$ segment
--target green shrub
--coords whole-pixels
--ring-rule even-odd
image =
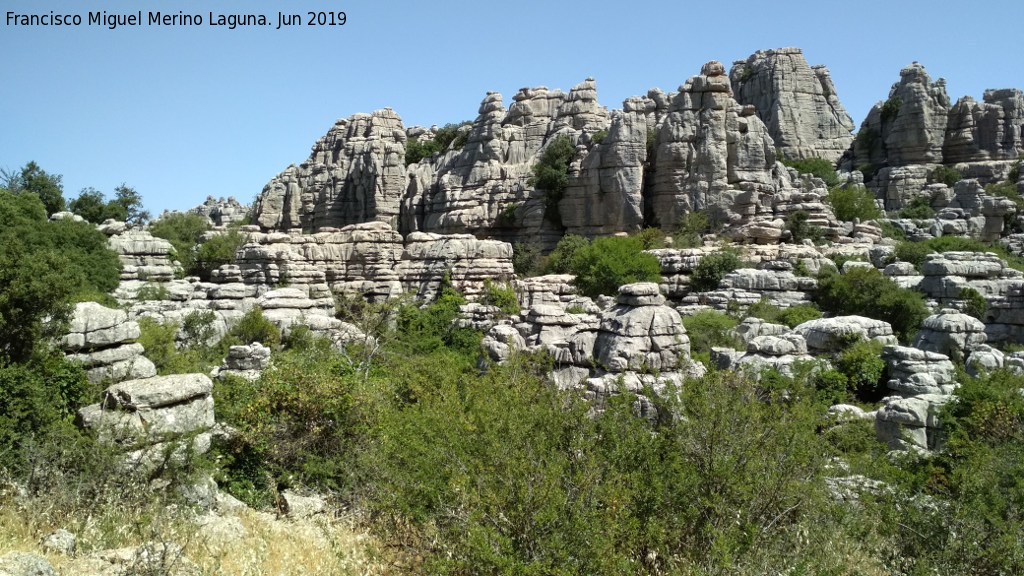
[[[271,349],[277,349],[281,341],[281,330],[275,325],[263,317],[262,310],[254,307],[242,317],[238,323],[228,332],[229,336],[235,338],[243,344],[250,344],[258,342]]]
[[[948,166],[940,165],[929,173],[929,181],[935,183],[943,183],[952,188],[962,177],[960,173],[954,168]]]
[[[542,270],[544,263],[544,258],[540,246],[534,243],[527,242],[513,244],[513,268],[516,274],[520,276],[530,276],[539,274]]]
[[[236,228],[230,228],[227,232],[214,236],[208,241],[200,245],[196,251],[194,268],[185,272],[197,275],[204,280],[208,280],[212,272],[222,265],[234,263],[236,254],[241,247],[249,241],[248,235],[242,233]]]
[[[758,318],[770,323],[778,323],[778,319],[783,309],[770,303],[769,299],[766,296],[761,298],[758,302],[749,306],[746,311],[745,316],[750,317]]]
[[[832,207],[835,215],[839,220],[848,221],[858,219],[862,221],[878,219],[882,216],[881,211],[877,208],[874,195],[865,188],[854,186],[844,188],[830,188],[827,200]]]
[[[729,249],[723,249],[702,257],[690,278],[690,290],[696,292],[705,292],[717,289],[720,281],[729,273],[743,267],[737,251]]]
[[[703,242],[702,235],[710,231],[710,223],[707,215],[703,212],[689,212],[681,217],[676,231],[673,237],[673,246],[677,248],[697,248],[703,246]]]
[[[189,347],[204,346],[215,336],[215,329],[213,325],[216,319],[216,315],[214,311],[210,310],[196,311],[191,312],[183,317],[181,325],[181,331],[184,337],[183,339],[185,346]]]
[[[555,249],[547,258],[544,270],[546,274],[567,274],[572,273],[572,261],[577,251],[589,247],[590,243],[587,239],[581,236],[573,235],[566,235],[560,240]]]
[[[170,299],[170,295],[165,285],[161,283],[157,283],[149,282],[138,289],[136,296],[136,300],[141,301],[165,301]]]
[[[507,285],[501,287],[494,285],[488,278],[484,283],[485,291],[483,303],[489,305],[496,306],[501,309],[502,313],[508,316],[519,315],[520,309],[518,299],[515,292],[512,287]]]
[[[978,252],[990,252],[994,253],[1007,262],[1010,267],[1019,270],[1024,270],[1024,259],[1008,252],[1004,246],[996,243],[988,243],[975,239],[956,236],[943,236],[920,242],[903,242],[896,246],[895,255],[899,260],[913,263],[919,271],[928,254],[955,251]]]
[[[929,314],[922,296],[915,292],[901,288],[874,268],[856,268],[844,274],[833,272],[824,272],[818,276],[817,304],[824,310],[839,315],[860,315],[888,322],[902,341],[909,342],[921,323]]]
[[[690,341],[691,356],[710,365],[710,353],[712,347],[728,347],[732,348],[738,346],[739,341],[729,332],[740,323],[736,318],[711,310],[705,310],[690,316],[683,317],[682,321]]]
[[[988,306],[987,300],[975,289],[968,287],[961,290],[956,298],[964,301],[965,307],[964,312],[969,315],[980,320],[984,320],[985,313],[987,312]]]
[[[436,301],[428,306],[421,307],[410,303],[403,306],[399,309],[397,318],[398,338],[400,345],[411,353],[422,354],[441,348],[445,348],[470,357],[475,357],[479,353],[482,334],[471,330],[456,328],[452,323],[458,316],[460,307],[466,303],[465,299],[451,287],[450,282],[446,280],[442,285],[440,292]]]
[[[202,235],[210,229],[210,225],[207,219],[197,214],[175,212],[161,217],[150,228],[150,233],[154,236],[168,240],[173,245],[177,259],[188,273],[196,273],[196,252]]]
[[[145,351],[145,356],[153,362],[160,374],[169,373],[175,363],[178,352],[176,345],[176,336],[179,325],[175,322],[159,323],[151,318],[143,317],[138,320],[140,331],[138,343],[142,345]]]
[[[647,162],[650,163],[653,161],[657,146],[657,131],[652,129],[647,131],[646,138],[646,152]]]
[[[880,342],[861,340],[841,352],[834,363],[836,369],[847,378],[848,390],[856,396],[861,402],[877,402],[886,394],[886,388],[882,378],[886,367],[885,363],[881,357],[883,346]]]
[[[893,120],[898,116],[902,106],[902,100],[897,96],[892,96],[884,103],[881,109],[881,120],[885,122]]]
[[[814,382],[817,398],[823,403],[827,405],[834,405],[848,402],[849,398],[849,380],[846,375],[839,371],[835,370],[824,370],[815,375]]]
[[[564,134],[555,138],[547,147],[542,154],[538,163],[532,167],[533,176],[528,180],[528,186],[546,191],[545,199],[546,215],[553,222],[560,223],[560,216],[558,212],[558,205],[569,182],[569,166],[575,154],[575,145],[569,136]]]
[[[916,197],[909,202],[904,208],[900,210],[899,215],[902,218],[925,220],[931,219],[935,217],[936,211],[931,207],[931,203],[928,198],[920,197]]]
[[[420,161],[425,158],[429,158],[438,153],[446,151],[450,145],[455,144],[455,149],[462,149],[468,141],[469,132],[461,129],[465,126],[470,126],[473,122],[465,121],[458,124],[447,124],[437,130],[433,139],[422,141],[415,137],[409,138],[406,144],[406,151],[405,162],[407,166]]]
[[[782,161],[785,166],[796,169],[800,174],[810,174],[823,180],[828,188],[834,187],[838,186],[840,182],[838,174],[830,161],[819,158],[809,158],[807,159],[791,161],[783,159]]]
[[[608,135],[608,130],[602,130],[593,134],[591,137],[591,141],[595,144],[600,144],[604,142]]]
[[[791,328],[794,328],[802,323],[821,318],[821,312],[812,304],[804,304],[802,305],[794,306],[781,311],[777,317],[777,321]]]
[[[801,243],[804,239],[809,239],[816,243],[822,242],[825,238],[824,231],[819,227],[807,223],[810,214],[803,210],[798,210],[788,215],[786,219],[786,229],[790,231],[793,243]]]
[[[658,228],[645,228],[635,236],[640,242],[640,243],[643,250],[649,250],[665,248],[665,242],[666,234]]]
[[[986,193],[990,195],[1010,199],[1016,204],[1019,210],[1024,209],[1024,200],[1020,195],[1015,181],[1006,181],[1006,182],[991,184],[985,187]]]
[[[907,239],[904,232],[890,222],[886,221],[878,222],[882,230],[882,234],[884,238],[888,238],[896,240],[900,242],[905,242]]]
[[[620,285],[638,282],[659,282],[661,269],[658,260],[653,255],[643,252],[643,244],[638,237],[623,238],[619,237],[607,237],[594,240],[591,244],[574,251],[571,263],[571,270],[576,276],[574,282],[581,294],[592,297],[616,294]]]

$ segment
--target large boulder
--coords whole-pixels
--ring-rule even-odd
[[[839,317],[816,319],[801,324],[795,327],[793,331],[805,339],[809,350],[815,353],[832,353],[840,351],[852,343],[862,339],[878,342],[888,345],[896,344],[897,339],[889,323],[882,321],[860,316],[839,316]]]
[[[60,341],[61,348],[69,361],[82,365],[90,382],[97,384],[104,381],[117,382],[128,379],[150,378],[156,375],[156,369],[152,362],[143,356],[144,350],[143,346],[135,342],[142,335],[138,323],[128,319],[126,311],[107,308],[95,302],[83,302],[76,305],[68,333]]]

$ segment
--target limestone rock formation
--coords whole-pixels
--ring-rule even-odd
[[[76,305],[68,334],[61,339],[61,347],[69,361],[82,365],[90,382],[95,384],[105,381],[117,382],[128,379],[149,378],[156,375],[156,369],[152,362],[143,356],[144,348],[136,342],[140,335],[140,329],[137,322],[129,320],[126,312],[107,308],[95,302],[84,302]]]
[[[828,69],[823,66],[809,66],[799,48],[783,48],[774,50],[759,51],[742,61],[735,62],[729,74],[736,100],[742,105],[753,105],[758,116],[765,124],[778,152],[788,159],[823,158],[832,162],[837,161],[853,142],[854,123],[840,103]]]
[[[956,386],[954,365],[945,355],[909,347],[887,346],[883,351],[882,357],[886,362],[890,379],[887,387],[896,394],[883,399],[882,406],[877,412],[875,423],[876,435],[892,449],[930,450],[942,448],[942,435],[938,412],[944,404],[948,403]]]
[[[326,135],[315,143],[310,157],[299,166],[291,166],[268,183],[254,206],[255,223],[265,229],[299,228],[314,231],[322,227],[342,227],[349,224],[379,220],[397,228],[400,204],[406,188],[405,150],[406,134],[400,118],[389,108],[369,114],[357,114],[347,119],[339,119]]]
[[[964,359],[971,355],[972,351],[986,342],[985,325],[977,319],[952,309],[943,309],[940,313],[926,318],[923,322],[921,328],[915,336],[913,347],[923,350],[943,354],[949,357]]]
[[[257,380],[270,363],[271,350],[258,342],[248,345],[231,346],[226,357],[216,372],[216,377],[222,380],[230,376],[240,377],[250,381]]]
[[[1002,89],[998,90],[986,90],[983,96],[983,102],[979,103],[969,96],[958,100],[949,111],[942,158],[946,163],[977,162],[992,160],[1015,160],[1024,150],[1024,94],[1018,89]]]
[[[217,199],[209,195],[202,205],[190,209],[189,213],[201,215],[208,220],[212,226],[229,226],[243,221],[249,215],[249,207],[241,204],[233,196],[229,196],[226,200],[222,197]]]
[[[213,383],[207,376],[200,374],[184,374],[126,381],[109,387],[103,394],[104,402],[82,408],[78,414],[78,423],[85,428],[98,430],[101,438],[111,442],[151,444],[165,439],[211,428],[214,422],[212,391]]]
[[[884,321],[858,316],[839,316],[831,318],[823,318],[806,322],[795,327],[793,331],[797,334],[803,336],[807,344],[808,350],[818,353],[826,353],[837,352],[846,346],[850,340],[862,339],[874,341],[889,345],[895,345],[897,340],[890,324]]]
[[[111,237],[108,242],[110,249],[118,255],[122,263],[121,280],[158,281],[168,281],[174,278],[175,269],[170,256],[174,249],[170,242],[161,238],[154,237],[147,231],[132,229],[125,232]]]

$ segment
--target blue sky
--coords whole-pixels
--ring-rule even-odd
[[[231,196],[250,203],[273,175],[308,156],[311,145],[339,118],[390,106],[410,125],[442,124],[474,118],[486,91],[502,92],[507,104],[519,87],[540,85],[567,90],[590,75],[597,79],[599,101],[610,109],[654,86],[672,92],[710,59],[730,65],[758,50],[797,45],[810,63],[829,66],[840,98],[858,126],[873,103],[884,99],[903,66],[919,60],[934,78],[945,77],[952,100],[967,94],[979,100],[985,88],[1024,87],[1024,68],[1019,29],[1024,20],[1024,2],[981,0],[954,9],[918,1],[678,2],[410,2],[350,0],[167,2],[7,0],[0,23],[4,86],[0,93],[0,167],[13,170],[33,159],[49,172],[63,174],[67,199],[89,186],[109,194],[122,181],[139,190],[151,212],[190,208],[213,196]],[[23,28],[7,25],[6,13],[78,13],[85,21],[90,10],[132,14],[138,10],[202,14],[203,26],[106,28],[96,26]],[[349,18],[345,26],[276,28],[277,12],[298,13],[344,10]],[[275,26],[230,29],[208,25],[210,14],[253,13],[270,16]]]

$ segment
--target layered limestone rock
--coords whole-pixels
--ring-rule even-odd
[[[949,112],[942,157],[945,163],[980,162],[992,160],[1016,160],[1024,151],[1024,142],[1022,132],[1024,128],[1024,96],[1019,89],[1002,89],[998,90],[985,90],[981,104],[970,97],[960,98]]]
[[[1007,266],[1006,262],[993,253],[961,252],[950,251],[939,254],[928,254],[921,268],[923,278],[917,287],[928,296],[942,303],[957,301],[961,298],[962,291],[969,288],[975,290],[987,299],[991,299],[1009,295],[1010,291],[1024,283],[1024,274]]]
[[[709,211],[718,219],[730,223],[741,218],[731,210],[734,205],[741,204],[751,207],[751,212],[766,211],[759,197],[775,193],[774,171],[776,164],[775,146],[764,123],[757,117],[753,106],[744,106],[733,100],[730,82],[720,62],[709,62],[703,66],[700,75],[690,78],[672,99],[668,114],[657,132],[653,182],[651,186],[651,208],[657,223],[663,226],[674,226],[684,214],[695,211]]]
[[[820,354],[835,353],[845,348],[849,343],[859,340],[866,340],[878,342],[888,345],[896,345],[897,339],[890,324],[884,321],[858,316],[838,316],[831,318],[823,318],[802,323],[794,328],[793,332],[800,335],[805,339],[809,351]]]
[[[853,143],[854,122],[840,103],[828,69],[823,66],[809,66],[799,48],[782,48],[774,50],[759,51],[742,61],[735,62],[729,75],[736,100],[742,105],[753,105],[758,116],[765,124],[778,152],[788,159],[822,158],[835,163]]]
[[[103,402],[85,407],[78,412],[77,421],[84,428],[98,431],[102,440],[129,445],[148,445],[183,435],[210,429],[214,424],[214,416],[212,392],[213,382],[204,374],[183,374],[127,381],[111,386],[103,392]]]
[[[161,238],[153,237],[148,231],[133,229],[111,236],[108,242],[110,249],[118,255],[122,264],[121,281],[151,281],[164,282],[172,280],[175,274],[175,267],[171,257],[174,249],[170,242]]]
[[[964,359],[968,357],[974,349],[986,342],[985,325],[980,320],[953,309],[944,309],[938,314],[930,316],[924,320],[920,329],[915,336],[913,347],[923,350],[943,354],[949,357]]]
[[[84,302],[76,305],[68,333],[61,340],[60,345],[69,361],[82,365],[90,382],[96,384],[106,381],[117,382],[128,379],[150,378],[156,375],[156,369],[152,362],[143,356],[144,347],[136,342],[141,333],[137,322],[129,320],[126,311],[110,309],[94,302]]]
[[[248,345],[231,346],[226,357],[214,375],[218,379],[222,380],[230,376],[243,378],[250,381],[255,381],[270,364],[271,350],[258,342]]]
[[[731,306],[749,306],[765,300],[770,304],[784,309],[789,307],[811,303],[813,294],[817,287],[817,281],[813,278],[796,276],[788,269],[758,269],[742,268],[729,273],[720,281],[717,291],[693,294],[682,300],[683,305],[701,304],[723,311],[729,310]],[[788,264],[782,263],[785,267],[789,268]]]
[[[785,326],[772,324],[753,318],[748,318],[736,328],[736,333],[746,345],[745,352],[726,348],[712,348],[712,360],[719,369],[728,370],[747,370],[756,375],[766,369],[776,369],[784,376],[793,377],[793,363],[800,361],[809,361],[814,359],[808,353],[807,342],[803,336],[789,330]]]
[[[890,379],[887,387],[896,394],[885,398],[876,414],[875,425],[876,434],[880,441],[887,443],[891,449],[906,450],[930,450],[942,448],[942,436],[938,413],[942,406],[950,400],[957,385],[955,381],[955,367],[946,355],[903,346],[887,346],[883,351],[882,357],[886,362]]]
[[[373,221],[381,221],[397,228],[400,205],[406,190],[405,148],[406,134],[401,119],[389,108],[368,114],[358,114],[346,119],[339,119],[326,135],[315,143],[307,161],[298,166],[291,166],[268,183],[254,205],[254,222],[264,229],[280,230],[294,228],[317,230],[323,227],[342,227],[349,224]]]
[[[192,214],[197,214],[207,219],[212,226],[227,226],[241,222],[248,216],[250,208],[238,202],[233,196],[229,196],[226,200],[222,197],[216,200],[213,196],[208,196],[205,202],[201,205],[187,211]]]

